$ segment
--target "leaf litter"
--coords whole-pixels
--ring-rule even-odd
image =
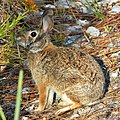
[[[93,106],[80,108],[68,112],[59,116],[55,116],[55,112],[61,107],[57,105],[59,103],[60,99],[58,98],[54,104],[54,105],[44,111],[39,113],[35,112],[34,111],[38,104],[38,94],[37,87],[32,78],[28,67],[24,66],[22,62],[18,62],[12,65],[7,63],[11,62],[10,61],[5,59],[5,61],[1,63],[0,64],[1,71],[0,72],[0,97],[1,95],[0,103],[5,113],[7,120],[12,120],[14,115],[16,97],[18,77],[19,70],[22,68],[24,71],[24,76],[23,87],[24,91],[22,94],[22,100],[20,118],[22,120],[26,119],[29,120],[71,120],[69,119],[78,120],[103,120],[101,119],[109,120],[120,119],[120,107],[119,109],[120,103],[120,14],[110,14],[106,13],[105,19],[102,21],[98,20],[95,16],[82,13],[80,13],[78,9],[76,9],[70,8],[72,9],[55,8],[57,12],[55,14],[55,26],[53,30],[50,32],[51,36],[55,34],[57,34],[59,37],[62,33],[63,37],[74,35],[71,33],[67,34],[64,34],[63,29],[63,28],[59,29],[64,23],[70,25],[76,25],[75,21],[77,17],[78,18],[83,19],[88,19],[90,22],[90,24],[86,26],[82,27],[82,33],[78,33],[83,35],[85,39],[76,41],[75,45],[76,44],[81,48],[86,51],[90,54],[97,58],[100,65],[103,70],[104,74],[105,74],[106,82],[108,82],[108,90],[105,95],[103,99],[101,99],[101,102]],[[104,34],[97,37],[91,37],[85,33],[86,29],[87,28],[92,25],[93,25],[102,32],[104,33]],[[72,15],[73,17],[71,20],[63,19],[62,14],[66,15]],[[22,11],[23,7],[21,7],[21,5],[17,3],[15,9]],[[43,9],[45,3],[51,3],[51,1],[44,1],[41,8],[38,9]],[[22,52],[22,56],[24,60],[27,57],[24,55],[25,51],[21,48]],[[3,14],[3,19],[5,19],[5,13],[6,9],[5,8]],[[1,45],[1,49],[5,47],[5,45]],[[4,56],[3,52],[1,52],[0,56]],[[8,42],[7,38],[3,40]],[[13,3],[16,4],[16,1],[14,0]],[[15,45],[12,49],[16,49]],[[67,28],[65,27],[64,26],[64,31]],[[62,10],[62,13],[58,13]],[[35,10],[36,8],[34,4]],[[14,12],[16,11],[12,11],[10,12]],[[55,41],[57,40],[53,40],[53,42]],[[58,41],[56,43],[60,41],[58,39]],[[103,62],[100,61],[102,60]]]

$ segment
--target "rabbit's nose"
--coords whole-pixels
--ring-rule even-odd
[[[17,44],[25,48],[25,46],[26,46],[24,42],[22,42],[21,37],[17,37],[16,40]]]

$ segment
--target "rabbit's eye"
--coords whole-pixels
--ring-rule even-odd
[[[36,37],[37,33],[35,32],[31,32],[31,36],[34,37]]]

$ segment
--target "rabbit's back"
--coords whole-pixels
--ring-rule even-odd
[[[87,104],[96,100],[96,99],[101,97],[103,93],[104,76],[97,62],[88,54],[77,48],[73,47],[56,47],[53,45],[49,45],[47,48],[42,51],[40,52],[42,53],[33,54],[33,56],[37,55],[37,59],[35,56],[36,62],[36,66],[31,63],[34,57],[32,57],[30,61],[31,65],[29,66],[33,65],[31,68],[34,79],[41,83],[41,82],[45,83],[44,82],[54,89],[63,93],[65,93],[72,97],[70,98],[75,100],[73,101],[79,101],[84,104]]]

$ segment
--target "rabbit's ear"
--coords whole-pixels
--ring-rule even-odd
[[[48,14],[43,17],[43,28],[44,32],[46,32],[51,29],[52,29],[53,25],[52,14],[51,15],[48,11]]]

